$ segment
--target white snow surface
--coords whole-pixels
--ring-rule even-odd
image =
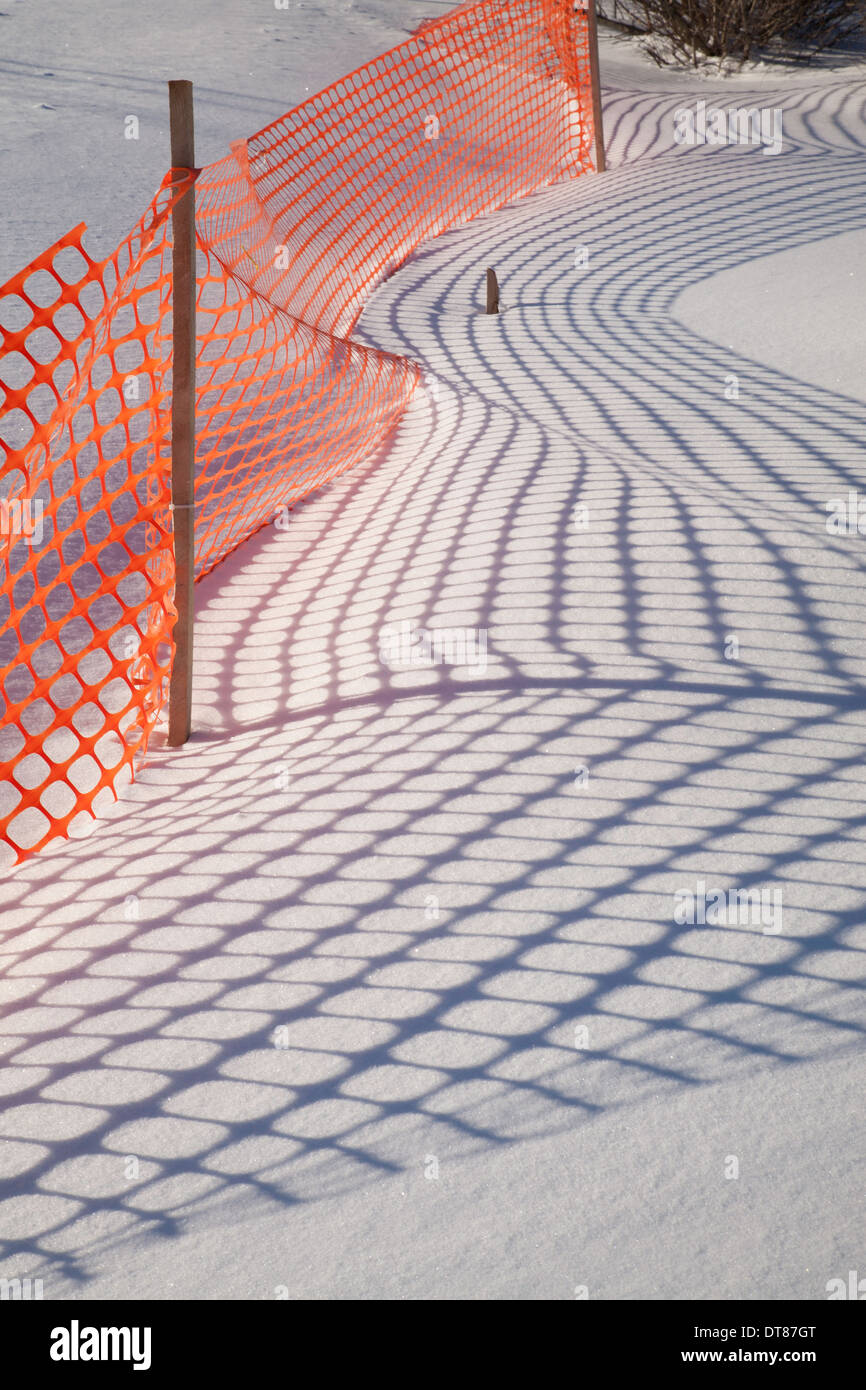
[[[827,503],[858,489],[864,474],[863,288],[866,211],[864,64],[849,57],[814,68],[754,67],[732,78],[659,72],[625,39],[601,38],[610,171],[543,192],[426,245],[373,296],[360,325],[365,340],[423,362],[428,381],[379,455],[246,544],[198,587],[194,737],[182,751],[154,745],[138,781],[87,839],[57,845],[10,873],[2,885],[1,1275],[43,1277],[46,1299],[305,1299],[824,1299],[827,1281],[863,1267],[863,965],[866,946],[866,673],[863,535],[827,533]],[[96,224],[89,246],[103,255],[134,222],[167,166],[166,78],[194,79],[202,163],[446,8],[433,1],[271,3],[5,0],[0,174],[7,193],[2,279],[81,219]],[[675,145],[673,111],[699,101],[782,109],[783,150]],[[488,665],[391,671],[378,659],[381,629],[399,622],[487,631]],[[782,894],[777,926],[678,924],[675,893],[760,887]],[[493,320],[480,313],[484,267],[498,268],[505,313]],[[140,115],[140,141],[123,140],[125,115]]]

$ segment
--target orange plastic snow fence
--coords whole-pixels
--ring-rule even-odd
[[[423,241],[539,187],[590,170],[593,131],[586,13],[567,0],[483,0],[423,25],[411,39],[300,105],[196,175],[199,271],[196,442],[196,576],[201,577],[278,512],[370,454],[394,425],[420,379],[417,364],[353,341],[352,330],[371,291]],[[96,263],[82,246],[83,223],[0,289],[3,471],[0,489],[0,661],[4,670],[0,709],[0,853],[11,863],[58,835],[81,832],[130,777],[167,698],[174,616],[170,494],[171,204],[194,175],[173,185],[168,174],[146,215],[110,258]]]

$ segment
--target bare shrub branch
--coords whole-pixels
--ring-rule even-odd
[[[838,44],[866,25],[866,0],[626,0],[629,17],[648,34],[647,51],[657,63],[699,64],[703,58],[734,60],[740,64],[763,53],[784,50],[795,56],[812,56]]]

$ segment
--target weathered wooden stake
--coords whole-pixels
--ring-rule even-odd
[[[175,567],[175,602],[178,616],[174,630],[175,651],[170,684],[168,745],[177,746],[186,743],[191,729],[194,605],[194,510],[196,291],[195,200],[192,185],[173,207],[172,298],[173,325],[171,426],[172,446],[171,481]],[[193,88],[190,80],[169,81],[171,164],[174,169],[195,168],[193,101]]]
[[[487,314],[499,314],[499,287],[496,274],[493,269],[488,268],[486,274],[487,279],[486,282],[487,304],[486,310]]]
[[[596,171],[603,173],[606,169],[602,114],[596,6],[596,0],[587,0],[587,17],[589,48],[592,102]]]

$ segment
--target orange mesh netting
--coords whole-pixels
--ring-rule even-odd
[[[421,375],[417,364],[363,345],[349,336],[372,289],[424,240],[540,187],[589,170],[592,139],[587,17],[567,0],[482,0],[422,26],[412,38],[294,109],[196,176],[199,261],[196,448],[196,575],[201,577],[272,516],[372,452],[398,419]],[[169,213],[173,192],[169,174],[144,218],[112,256],[97,264],[82,247],[80,225],[0,290],[2,425],[0,660],[5,671],[2,688],[0,837],[11,860],[85,824],[130,775],[167,698],[174,614],[170,490],[171,293]]]

